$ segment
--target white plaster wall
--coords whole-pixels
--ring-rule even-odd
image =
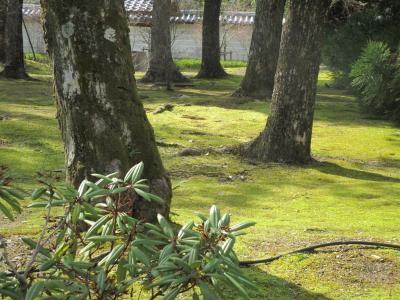
[[[172,52],[174,58],[201,58],[201,53],[202,29],[201,24],[177,24],[172,26],[171,32],[172,42]],[[226,45],[226,52],[232,52],[232,60],[247,60],[253,27],[248,25],[241,26],[235,25],[223,25],[220,29],[222,49],[225,49],[224,45]],[[131,47],[135,51],[149,50],[150,28],[130,27]],[[227,54],[227,59],[229,59],[231,55]]]
[[[202,33],[201,24],[177,24],[172,26],[172,50],[174,58],[201,58],[201,45]],[[232,59],[237,60],[247,60],[250,45],[252,30],[252,26],[248,25],[225,25],[220,28],[222,48],[228,52],[232,52]],[[134,27],[130,26],[130,36],[131,46],[133,51],[148,51],[149,47],[150,31],[150,27]],[[38,20],[26,18],[25,21],[34,48],[37,53],[46,53],[46,48],[43,37],[43,33],[41,25]],[[24,51],[32,53],[26,34],[24,29]],[[231,56],[227,54],[227,60]]]
[[[24,19],[24,20],[34,49],[36,53],[46,53],[46,48],[44,40],[42,27],[39,21],[35,19],[27,18]],[[24,27],[23,29],[23,36],[24,52],[26,53],[30,53],[32,52],[31,47],[29,43],[25,29]]]

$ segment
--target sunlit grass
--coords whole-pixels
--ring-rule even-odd
[[[388,122],[368,119],[359,113],[356,99],[345,92],[330,88],[330,73],[323,68],[320,77],[312,147],[313,154],[318,162],[304,168],[269,164],[254,165],[234,156],[210,154],[198,157],[177,157],[176,152],[185,147],[202,148],[233,145],[253,139],[264,128],[270,104],[264,100],[235,98],[230,96],[240,82],[244,67],[226,69],[231,76],[222,80],[193,80],[194,86],[167,92],[162,88],[139,84],[139,94],[147,96],[143,101],[158,140],[170,144],[177,144],[178,148],[160,147],[164,162],[171,173],[175,189],[172,208],[175,222],[184,222],[192,218],[197,211],[206,212],[212,203],[233,214],[234,221],[255,220],[258,225],[237,245],[240,256],[245,259],[268,256],[322,240],[362,239],[399,242],[400,214],[400,130]],[[6,165],[17,183],[28,190],[34,188],[37,171],[45,172],[63,169],[63,149],[56,120],[49,67],[44,64],[29,62],[29,71],[38,81],[0,81],[0,165]],[[350,273],[346,271],[352,262],[345,261],[340,269],[334,254],[296,256],[265,266],[248,270],[249,275],[260,285],[260,292],[252,292],[253,299],[395,299],[400,297],[400,280],[373,284],[363,281],[353,284]],[[42,220],[42,212],[27,209],[17,222],[2,221],[0,233],[7,235],[36,234]],[[400,257],[397,252],[362,250],[368,256],[377,254],[400,266]],[[152,111],[165,102],[175,106],[172,112],[153,115]],[[188,76],[195,76],[196,70],[184,70]],[[335,275],[345,278],[349,277],[348,281],[335,279]],[[320,267],[325,260],[326,268]],[[139,79],[143,73],[137,73]],[[398,276],[396,272],[390,276]]]

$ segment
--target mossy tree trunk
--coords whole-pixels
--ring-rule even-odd
[[[200,70],[196,77],[199,78],[221,78],[227,76],[227,74],[223,68],[220,61],[220,24],[219,20],[221,9],[221,4],[222,0],[204,0],[204,7],[202,31],[202,61]]]
[[[22,12],[23,0],[8,0],[7,10],[4,35],[5,44],[4,51],[4,69],[0,75],[6,78],[15,79],[25,79],[29,78],[25,70],[23,46],[22,23]]]
[[[168,86],[169,81],[176,82],[187,82],[188,80],[179,70],[175,64],[172,57],[171,43],[170,20],[171,12],[172,14],[171,0],[154,0],[153,3],[151,37],[151,44],[149,68],[142,80],[144,82],[167,82]]]
[[[129,37],[129,32],[123,0],[87,0],[83,1],[67,0],[41,0],[43,15],[43,23],[48,50],[53,63],[59,122],[65,149],[67,179],[76,186],[92,173],[109,173],[117,171],[123,174],[132,166],[142,160],[145,165],[144,177],[149,180],[151,191],[165,200],[165,205],[152,204],[142,199],[133,203],[136,215],[150,221],[154,219],[157,212],[168,216],[171,196],[171,184],[162,163],[156,144],[153,130],[147,118],[142,104],[138,98],[133,72],[133,65]]]
[[[270,98],[273,90],[275,73],[278,61],[279,52],[282,30],[282,26],[284,10],[286,0],[258,0],[257,3],[255,21],[249,54],[248,66],[240,87],[235,93],[236,96],[266,97]]]
[[[4,63],[5,61],[5,28],[7,12],[7,0],[0,0],[0,63]]]
[[[267,162],[299,163],[303,164],[311,161],[311,142],[313,119],[316,95],[317,81],[319,70],[321,51],[321,41],[325,19],[331,0],[290,0],[289,5],[289,15],[284,26],[272,100],[271,110],[265,130],[253,141],[241,149],[244,155],[251,158]]]

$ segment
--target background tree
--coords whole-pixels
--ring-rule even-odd
[[[185,82],[189,80],[179,71],[172,58],[170,24],[170,16],[174,13],[171,4],[171,0],[154,0],[153,3],[151,37],[151,44],[149,68],[142,80],[144,82],[167,82],[171,81],[176,82]],[[175,3],[173,7],[176,7]]]
[[[8,0],[7,9],[7,14],[6,19],[4,41],[5,39],[4,58],[4,69],[0,75],[7,78],[18,79],[25,79],[29,78],[25,71],[24,58],[23,44],[22,25],[22,12],[23,0]]]
[[[306,163],[311,161],[311,140],[318,74],[320,62],[321,44],[324,23],[331,0],[290,0],[288,17],[283,32],[272,100],[271,110],[265,130],[253,141],[243,147],[242,152],[245,156],[266,162]]]
[[[0,63],[4,63],[5,61],[5,28],[7,12],[7,0],[0,0]]]
[[[58,117],[65,149],[67,179],[75,185],[79,184],[82,179],[95,172],[105,173],[118,172],[123,174],[134,164],[143,161],[145,166],[144,174],[149,180],[150,190],[165,200],[165,205],[151,204],[145,200],[135,201],[137,205],[133,207],[138,216],[152,221],[158,212],[168,216],[171,196],[171,188],[170,181],[163,166],[156,144],[153,130],[147,118],[142,104],[138,98],[133,72],[133,65],[129,40],[129,32],[123,0],[118,0],[109,2],[96,0],[76,1],[42,0],[41,3],[44,14],[44,29],[49,53],[54,65],[54,74],[57,97]]]
[[[380,41],[386,43],[393,53],[398,48],[400,39],[400,1],[396,0],[368,0],[366,1],[354,1],[346,6],[340,2],[336,3],[334,7],[330,12],[330,22],[328,27],[328,31],[324,39],[324,45],[322,49],[322,61],[334,74],[334,83],[336,87],[346,88],[350,87],[351,80],[349,76],[352,66],[359,57],[362,51],[367,45],[369,41]]]
[[[202,58],[201,67],[199,72],[196,78],[221,78],[227,76],[227,74],[224,70],[220,62],[220,26],[219,21],[221,9],[221,4],[222,0],[204,0],[204,8],[202,30]]]
[[[241,83],[240,87],[234,94],[238,96],[271,97],[274,84],[274,78],[278,60],[280,43],[281,39],[284,9],[286,0],[258,0],[257,4],[254,28],[250,47],[248,64],[245,75]]]

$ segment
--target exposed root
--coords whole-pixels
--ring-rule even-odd
[[[296,250],[291,252],[286,253],[264,259],[248,261],[241,261],[240,266],[244,267],[259,264],[266,264],[280,259],[286,256],[301,253],[309,253],[314,251],[317,249],[327,247],[345,245],[365,245],[378,247],[383,248],[388,248],[393,249],[400,250],[400,245],[376,242],[362,241],[339,241],[335,242],[331,242],[314,245]]]

